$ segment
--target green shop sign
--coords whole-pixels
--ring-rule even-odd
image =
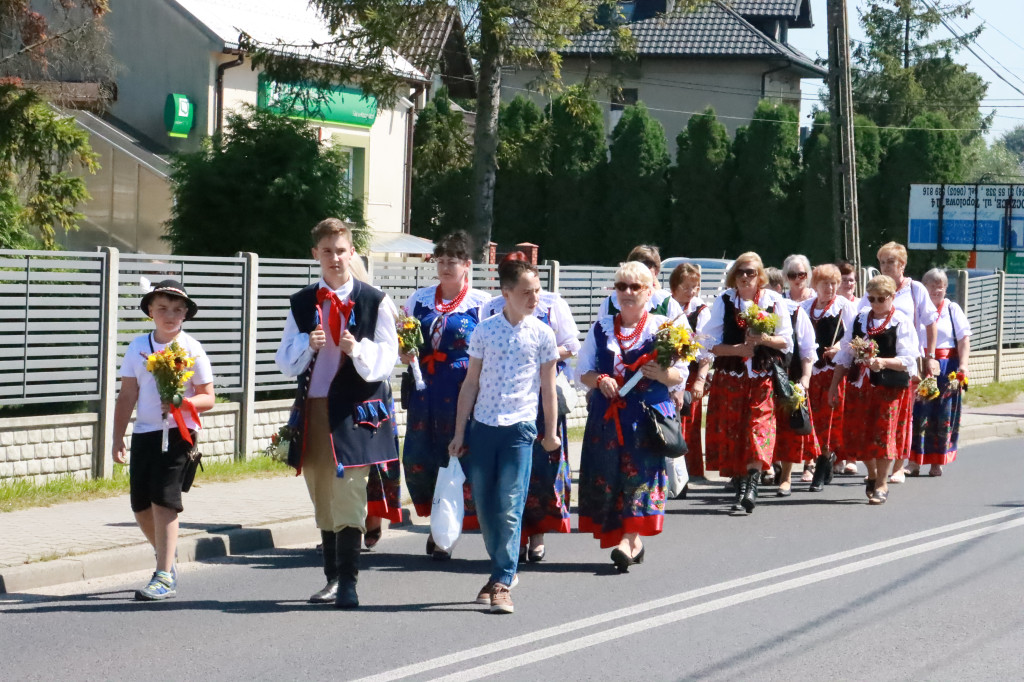
[[[185,95],[172,93],[167,95],[165,102],[164,115],[164,123],[170,137],[186,138],[193,127],[195,105]]]
[[[307,120],[314,120],[368,128],[373,125],[377,112],[377,99],[371,95],[364,95],[360,89],[344,87],[335,87],[328,89],[319,89],[306,84],[282,83],[271,80],[261,74],[259,78],[257,107],[285,116]]]

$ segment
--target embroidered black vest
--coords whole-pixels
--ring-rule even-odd
[[[339,467],[368,465],[397,459],[397,429],[395,425],[393,400],[389,380],[368,383],[359,374],[350,358],[344,357],[328,391],[328,417],[335,459]],[[358,341],[374,337],[379,307],[384,297],[383,291],[355,279],[350,299],[354,302],[352,317],[354,323],[347,328]],[[316,296],[319,285],[315,283],[302,289],[290,298],[291,311],[300,332],[311,333],[319,321]],[[301,424],[305,424],[305,400],[316,358],[298,378],[298,389],[296,403],[301,413]],[[304,447],[300,440],[297,447],[290,448],[289,464],[301,470],[301,457]]]
[[[728,294],[723,294],[722,298],[725,309],[724,313],[722,341],[723,345],[738,345],[744,343],[747,331],[740,327],[737,321],[737,307]],[[757,346],[751,359],[752,369],[756,372],[763,373],[769,371],[773,362],[780,360],[785,367],[788,359],[784,353],[764,346]],[[735,374],[745,374],[744,358],[732,356],[730,357],[716,357],[713,364],[713,368]],[[771,313],[776,313],[776,303],[764,310]]]
[[[834,363],[825,360],[823,357],[824,352],[844,336],[845,332],[845,326],[842,320],[842,313],[829,317],[824,316],[814,323],[817,346],[817,359],[814,366],[818,368],[823,368],[827,365],[834,366]]]
[[[789,364],[788,375],[791,381],[798,382],[801,378],[803,374],[800,341],[797,329],[797,320],[801,309],[798,306],[791,315],[791,323],[793,330],[792,339],[793,337],[793,349]]]
[[[897,347],[898,331],[896,326],[889,327],[876,335],[868,337],[861,323],[862,314],[858,314],[855,319],[852,333],[854,337],[869,338],[877,344],[877,352],[876,357],[885,358],[895,358],[897,354]],[[897,370],[885,369],[878,372],[869,370],[869,381],[874,386],[897,387],[905,387],[909,385],[910,376],[908,372]],[[858,373],[852,372],[847,376],[852,382],[857,379]],[[866,316],[870,317],[870,311]]]
[[[696,335],[698,319],[700,315],[708,306],[702,303],[700,306],[686,316],[692,333]],[[696,359],[689,364],[689,372],[692,376],[697,369],[698,363]]]

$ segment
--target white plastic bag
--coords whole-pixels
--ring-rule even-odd
[[[458,458],[451,457],[448,466],[439,470],[432,502],[431,519],[431,535],[438,549],[450,553],[460,536],[464,515],[463,485],[466,478]]]
[[[666,474],[667,473],[669,494],[671,498],[675,498],[681,493],[688,482],[688,473],[686,465],[685,457],[679,457],[675,458],[665,458]]]

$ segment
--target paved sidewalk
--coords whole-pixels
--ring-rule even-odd
[[[153,566],[153,554],[137,528],[126,496],[0,513],[0,594],[146,569]],[[196,485],[184,498],[179,556],[180,561],[198,560],[280,546],[319,542],[319,534],[312,519],[312,509],[302,478],[288,476],[203,485],[200,472]],[[1024,435],[1024,400],[1009,404],[965,410],[962,418],[961,445],[1001,437]],[[570,443],[570,462],[574,471],[578,471],[580,443]],[[411,513],[411,504],[405,504],[408,523],[427,523]]]

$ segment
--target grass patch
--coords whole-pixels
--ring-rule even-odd
[[[106,498],[129,493],[128,467],[115,464],[112,478],[81,480],[70,474],[40,484],[27,480],[0,483],[0,512],[72,502]],[[205,470],[198,472],[195,485],[200,486],[206,483],[226,482],[252,478],[262,478],[292,474],[294,470],[282,463],[265,456],[257,456],[247,460],[203,463]]]
[[[1013,402],[1024,390],[1024,379],[1015,381],[997,382],[984,385],[971,385],[965,396],[965,403],[971,407],[982,407]]]
[[[570,427],[568,431],[569,442],[582,442],[584,435],[585,427],[581,426],[577,426],[575,427]]]

